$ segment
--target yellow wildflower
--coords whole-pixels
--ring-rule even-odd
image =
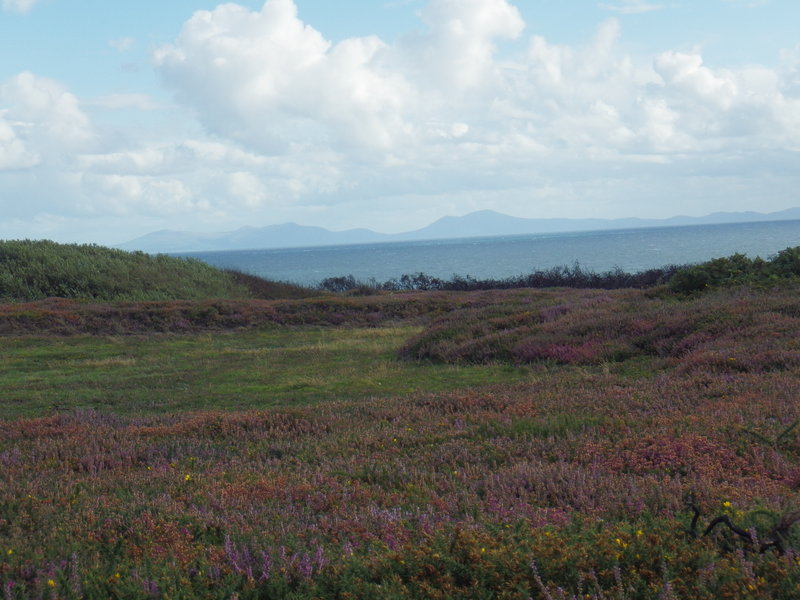
[[[47,581],[47,585],[50,587],[55,587],[56,585],[55,581],[52,579],[48,579]]]

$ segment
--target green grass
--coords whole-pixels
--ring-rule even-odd
[[[532,377],[532,369],[495,365],[438,365],[397,360],[397,349],[420,329],[412,327],[357,329],[291,329],[281,328],[211,335],[95,337],[85,336],[65,338],[43,337],[4,338],[0,351],[0,377],[4,390],[4,401],[0,409],[0,418],[40,415],[55,410],[85,408],[129,414],[154,413],[208,409],[255,409],[344,398],[353,399],[446,390],[489,384],[520,382]]]

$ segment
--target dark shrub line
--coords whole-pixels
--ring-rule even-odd
[[[626,288],[645,288],[667,284],[674,275],[687,266],[673,265],[632,273],[626,272],[619,268],[599,273],[583,268],[577,262],[570,266],[559,266],[544,270],[538,270],[529,274],[501,279],[478,279],[471,276],[454,275],[448,280],[431,276],[424,273],[408,274],[379,283],[373,279],[365,282],[356,280],[353,275],[326,278],[318,285],[319,289],[331,292],[370,293],[376,291],[475,291],[501,289],[566,287],[571,288],[619,289]]]
[[[741,253],[692,265],[671,265],[630,273],[618,268],[598,273],[584,268],[577,262],[570,266],[559,266],[505,279],[478,279],[471,276],[454,275],[449,279],[443,279],[420,272],[390,279],[382,283],[375,280],[360,281],[351,275],[326,278],[318,284],[317,289],[335,293],[368,294],[377,291],[472,291],[502,289],[559,287],[593,289],[649,288],[668,284],[671,291],[678,293],[691,293],[729,285],[749,285],[764,286],[784,280],[800,277],[800,246],[787,248],[766,260],[759,257],[752,259]]]

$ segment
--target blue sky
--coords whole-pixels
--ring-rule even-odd
[[[0,238],[36,238],[116,244],[158,229],[218,231],[290,221],[339,229],[364,226],[387,233],[415,229],[438,218],[487,208],[523,217],[653,217],[741,210],[774,211],[800,205],[800,3],[790,0],[370,0],[250,0],[227,4],[196,0],[117,2],[94,0],[0,0]]]

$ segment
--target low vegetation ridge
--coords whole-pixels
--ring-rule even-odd
[[[646,288],[668,283],[675,274],[687,266],[672,265],[633,273],[625,272],[619,268],[599,273],[586,269],[576,263],[571,266],[559,266],[543,270],[537,270],[529,274],[501,279],[479,279],[469,276],[453,276],[449,280],[428,275],[423,272],[412,274],[405,274],[400,277],[387,280],[381,283],[373,280],[365,281],[358,281],[351,275],[326,278],[318,285],[320,289],[332,292],[343,292],[367,294],[383,291],[467,291],[503,289],[560,287],[605,289]]]
[[[140,252],[129,252],[93,245],[60,244],[49,241],[0,241],[0,301],[33,301],[53,297],[107,301],[195,300],[211,298],[240,299],[255,298],[302,297],[313,295],[313,291],[296,286],[272,282],[241,273],[220,270],[198,260],[172,257],[164,255],[153,256]]]

